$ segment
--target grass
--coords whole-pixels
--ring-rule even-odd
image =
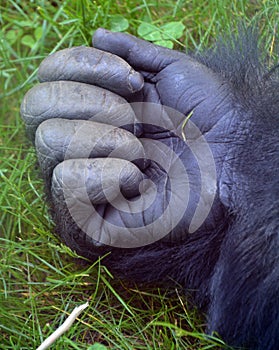
[[[40,61],[51,52],[70,46],[89,44],[94,30],[99,27],[111,28],[117,15],[123,16],[118,21],[128,23],[128,31],[136,35],[141,22],[149,22],[159,26],[171,21],[182,21],[186,28],[183,36],[175,43],[176,47],[185,47],[197,49],[212,42],[217,35],[242,21],[259,23],[262,41],[271,61],[276,57],[276,35],[279,7],[277,0],[254,1],[234,0],[184,1],[156,0],[93,1],[85,0],[51,1],[26,1],[8,0],[0,4],[0,51],[1,102],[0,127],[0,277],[0,322],[1,340],[0,349],[34,349],[61,324],[74,307],[90,300],[90,305],[70,330],[53,345],[51,349],[191,349],[217,349],[222,347],[222,341],[217,338],[209,338],[204,335],[204,318],[188,302],[179,290],[166,291],[127,284],[118,281],[98,262],[92,265],[86,264],[52,235],[52,225],[44,200],[42,183],[38,175],[34,150],[25,138],[24,127],[19,115],[20,102],[25,92],[37,82],[36,71]]]

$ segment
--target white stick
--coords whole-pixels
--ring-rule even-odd
[[[48,348],[50,346],[64,333],[69,329],[76,319],[84,309],[88,307],[88,302],[85,303],[75,308],[72,312],[60,327],[43,342],[37,349],[38,350],[44,350]]]

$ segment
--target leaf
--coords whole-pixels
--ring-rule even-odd
[[[7,30],[6,37],[7,41],[12,45],[13,44],[22,36],[23,32],[23,30],[19,29],[12,29],[8,31]]]
[[[144,39],[150,41],[157,41],[162,40],[162,36],[159,29],[154,25],[149,23],[143,22],[142,22],[138,28],[137,32],[139,36],[140,36]]]
[[[162,38],[165,39],[178,39],[182,36],[185,29],[185,27],[182,22],[174,21],[175,22],[170,22],[166,24],[161,27],[162,31]]]
[[[30,20],[23,20],[21,21],[14,21],[14,23],[21,27],[35,27],[37,24]]]
[[[173,49],[173,48],[174,45],[172,41],[168,40],[157,40],[159,41],[155,41],[154,44],[168,48]]]
[[[120,32],[124,31],[129,28],[129,23],[127,19],[120,15],[112,15],[110,21],[110,27],[111,31],[116,32]]]
[[[27,46],[31,48],[32,49],[36,43],[34,39],[31,35],[26,35],[22,37],[21,42],[22,44]]]
[[[42,27],[37,27],[34,32],[34,35],[37,41],[40,39],[41,39],[42,35],[43,35],[43,31]]]
[[[99,343],[95,343],[94,345],[88,346],[90,347],[86,350],[105,350],[109,349],[105,346]]]

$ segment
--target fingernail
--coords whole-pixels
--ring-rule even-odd
[[[98,28],[93,35],[92,40],[93,47],[95,47],[96,46],[98,42],[100,42],[104,39],[104,35],[107,33],[109,33],[109,31],[103,28]]]
[[[128,78],[128,82],[130,89],[132,93],[139,91],[143,88],[144,82],[144,80],[141,74],[133,70],[131,71],[130,72]]]

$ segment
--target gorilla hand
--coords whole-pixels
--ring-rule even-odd
[[[94,46],[112,53],[93,48],[79,47],[60,51],[44,59],[39,70],[39,78],[42,83],[29,90],[22,104],[21,113],[26,123],[28,133],[35,142],[39,161],[46,183],[59,233],[70,246],[81,254],[90,257],[95,255],[93,246],[106,245],[123,248],[144,246],[162,239],[178,243],[192,233],[200,229],[211,231],[222,214],[223,207],[220,198],[226,198],[226,193],[217,193],[224,155],[227,151],[227,144],[233,133],[234,112],[227,89],[219,76],[202,64],[185,54],[159,47],[125,34],[108,32],[99,28],[93,39]],[[123,97],[128,101],[136,101],[129,105]],[[191,120],[185,121],[192,112]],[[126,61],[115,55],[122,56]]]
[[[278,80],[275,69],[269,71],[260,64],[257,42],[250,36],[225,48],[223,44],[217,46],[216,53],[197,58],[156,46],[122,33],[111,33],[101,29],[95,33],[93,41],[95,48],[72,48],[55,53],[44,61],[39,69],[40,84],[27,93],[23,102],[21,112],[30,136],[35,142],[39,160],[45,180],[58,233],[72,249],[91,259],[111,250],[103,261],[117,276],[140,282],[166,281],[169,277],[192,291],[198,305],[207,307],[208,330],[218,332],[232,345],[255,349],[277,350],[279,340],[278,325],[279,264],[278,247],[278,173],[273,170],[278,168]]]

